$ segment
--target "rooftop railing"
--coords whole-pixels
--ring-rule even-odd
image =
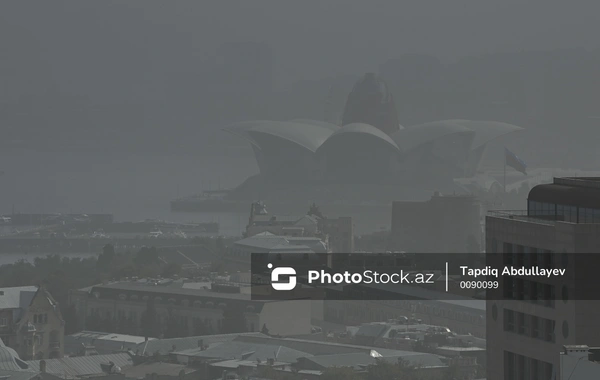
[[[499,218],[518,220],[526,221],[531,223],[535,223],[553,225],[558,221],[565,221],[564,215],[534,215],[528,214],[528,210],[493,210],[488,212],[487,216]]]

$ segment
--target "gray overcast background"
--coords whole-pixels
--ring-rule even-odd
[[[335,109],[339,112],[352,85],[365,71],[378,71],[382,64],[408,54],[427,55],[400,66],[389,65],[393,78],[386,78],[395,96],[401,123],[407,125],[447,118],[483,119],[510,122],[528,128],[511,146],[532,166],[597,167],[600,162],[595,143],[600,139],[597,100],[600,96],[599,1],[486,1],[482,0],[400,1],[335,0],[157,1],[46,1],[0,0],[0,127],[1,213],[10,212],[13,204],[22,212],[113,212],[127,220],[159,214],[173,197],[199,192],[202,188],[237,185],[257,171],[248,145],[218,130],[226,123],[255,118],[283,119],[302,118],[322,119],[327,88],[333,84]],[[225,43],[250,41],[270,45],[273,56],[272,80],[259,95],[257,83],[227,84],[227,75],[215,75],[214,51]],[[575,136],[579,138],[567,154],[554,154]],[[544,51],[537,55],[518,55],[524,51]],[[498,59],[492,54],[517,53]],[[526,85],[534,88],[528,101]],[[542,118],[529,118],[541,109]],[[464,58],[484,54],[483,60]],[[207,154],[220,159],[200,159]]]
[[[147,1],[15,1],[0,2],[0,12],[3,65],[19,62],[22,69],[27,68],[24,59],[41,59],[38,75],[50,75],[54,83],[68,81],[61,85],[76,91],[96,82],[82,74],[81,66],[96,65],[100,73],[121,68],[122,72],[134,76],[131,80],[143,81],[146,75],[158,72],[171,72],[187,66],[191,57],[201,57],[222,42],[246,40],[267,42],[276,50],[278,62],[276,77],[279,85],[303,79],[327,76],[333,72],[352,73],[375,69],[382,61],[406,53],[424,53],[447,59],[478,53],[571,47],[597,48],[600,25],[597,21],[600,4],[596,1],[500,1],[428,0],[406,1],[323,0],[281,1]],[[146,68],[137,73],[131,72],[136,67]]]

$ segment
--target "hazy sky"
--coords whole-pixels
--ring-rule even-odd
[[[287,83],[300,79],[312,79],[339,73],[353,73],[376,69],[381,62],[405,53],[429,53],[445,59],[486,52],[575,47],[597,48],[600,25],[596,19],[600,9],[599,1],[511,0],[416,0],[412,1],[320,0],[283,1],[279,0],[191,0],[95,1],[61,0],[45,1],[5,0],[0,3],[0,29],[3,43],[19,44],[24,41],[60,67],[60,57],[70,57],[73,49],[79,49],[81,53],[99,60],[103,51],[120,52],[123,59],[116,59],[111,53],[100,62],[105,65],[135,65],[146,58],[160,65],[187,52],[202,55],[220,43],[232,41],[263,41],[273,45],[278,60],[277,77],[279,83]]]

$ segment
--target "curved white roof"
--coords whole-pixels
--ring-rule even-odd
[[[401,150],[399,146],[394,141],[391,137],[382,131],[375,127],[371,125],[363,123],[351,123],[344,126],[340,128],[329,137],[328,141],[331,141],[336,138],[343,135],[352,134],[362,134],[371,136],[384,141],[392,147],[400,152]]]
[[[451,134],[461,133],[462,134],[475,134],[475,132],[459,123],[449,120],[442,120],[407,127],[391,134],[393,139],[402,149],[407,151],[415,148],[421,145],[435,140]]]
[[[265,120],[255,120],[251,121],[247,121],[235,123],[222,128],[222,130],[239,136],[247,140],[255,146],[259,147],[258,143],[252,139],[252,138],[247,132],[253,128],[254,126],[259,125],[265,123],[273,123],[273,121]]]
[[[11,348],[7,347],[3,344],[0,338],[0,370],[21,371],[23,370],[23,367],[18,364],[19,357],[17,353]]]
[[[473,133],[474,137],[471,149],[475,149],[500,136],[524,129],[507,123],[491,121],[479,121],[460,119],[451,119],[425,123],[408,127],[395,132],[392,137],[399,146],[406,150],[412,149],[420,145],[454,133]]]
[[[311,124],[323,127],[331,130],[334,132],[341,128],[339,127],[341,126],[332,123],[319,120],[305,119],[292,119],[294,120],[290,120],[290,122],[299,123]]]
[[[472,149],[475,149],[494,139],[506,134],[522,130],[524,129],[518,126],[502,122],[469,120],[455,119],[457,120],[446,120],[450,122],[455,122],[464,126],[474,131],[475,133],[475,137],[473,142]]]
[[[260,147],[260,144],[252,136],[255,134],[267,134],[273,136],[292,142],[309,150],[315,152],[318,148],[334,131],[331,126],[326,126],[316,122],[294,121],[285,122],[283,121],[266,121],[261,120],[257,121],[253,121],[238,123],[223,128],[223,130],[239,135],[247,139],[252,143]]]

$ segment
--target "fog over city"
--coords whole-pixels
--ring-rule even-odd
[[[600,249],[600,44],[599,3],[594,1],[462,1],[269,0],[223,1],[153,0],[101,1],[0,1],[0,380],[97,378],[185,380],[286,379],[576,380],[597,378],[600,356],[594,261]]]

